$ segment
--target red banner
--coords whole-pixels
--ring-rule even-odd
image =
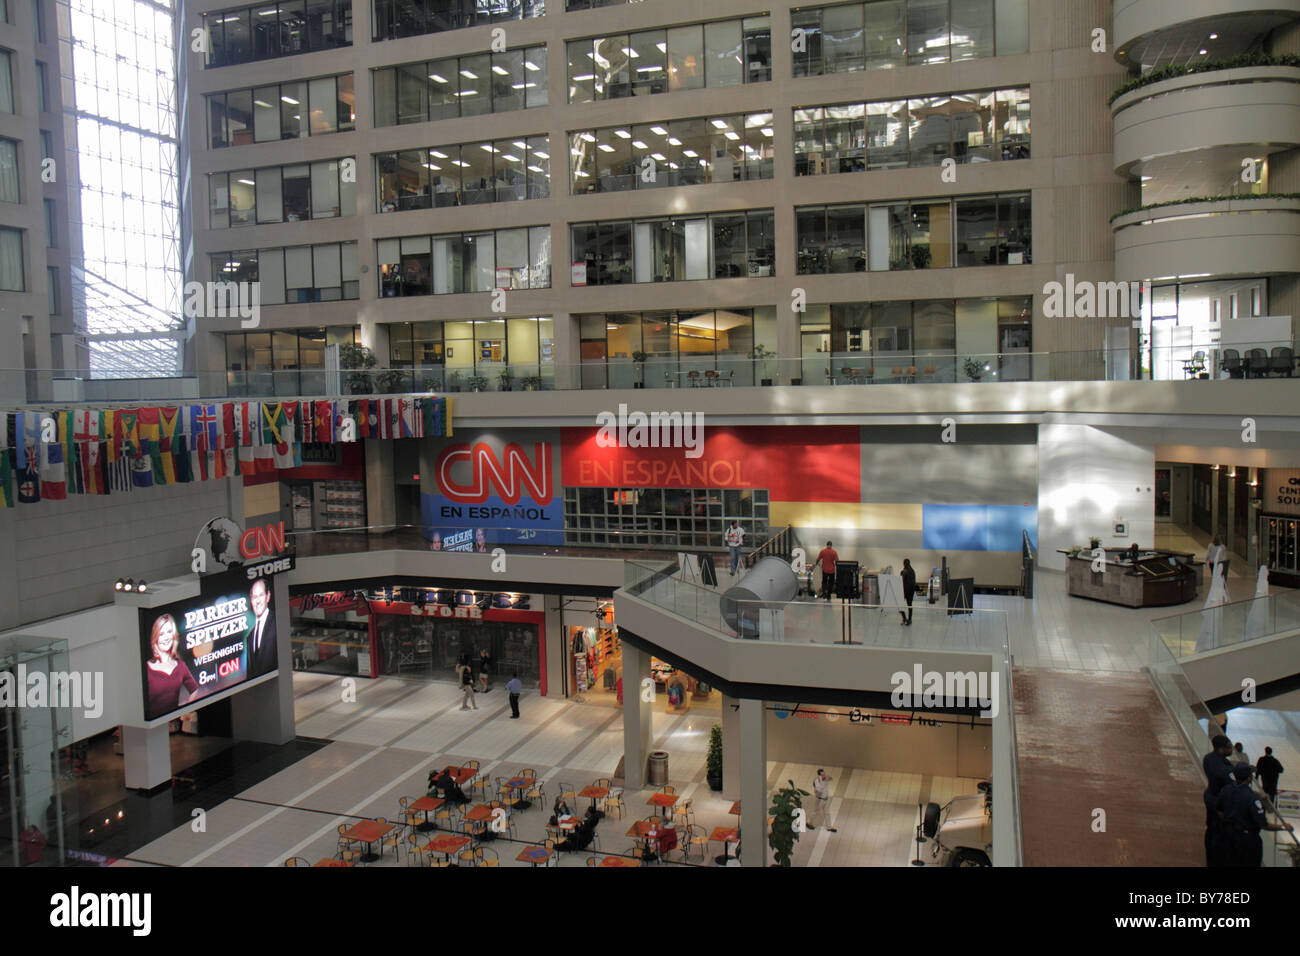
[[[854,502],[861,500],[859,429],[855,426],[759,426],[751,427],[705,427],[703,455],[687,459],[684,448],[655,448],[601,447],[597,442],[598,428],[565,428],[562,433],[562,484],[567,487],[585,487],[769,489],[771,501]]]

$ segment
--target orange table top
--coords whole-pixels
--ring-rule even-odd
[[[609,795],[610,789],[605,787],[588,786],[578,792],[578,796],[589,798],[601,798]]]
[[[635,839],[644,839],[650,836],[652,832],[657,835],[663,832],[666,828],[662,825],[649,823],[645,821],[635,821],[627,832],[626,835]]]
[[[485,822],[492,819],[493,809],[487,805],[483,804],[478,804],[464,814],[464,819],[474,822]]]
[[[471,842],[470,837],[451,834],[441,834],[428,842],[427,846],[430,851],[445,854],[452,854]]]
[[[517,776],[506,780],[507,786],[516,789],[521,789],[530,785],[535,781],[535,778],[530,778],[521,776]]]
[[[602,860],[599,866],[604,867],[637,867],[641,866],[641,861],[633,858],[624,857],[606,856]]]
[[[735,842],[740,838],[737,829],[725,827],[716,827],[712,832],[710,839],[715,841],[728,842]]]
[[[315,867],[350,867],[355,865],[350,862],[346,862],[332,858],[324,858],[312,865]]]
[[[478,772],[472,768],[466,767],[449,766],[444,769],[452,778],[458,786],[472,779]]]
[[[650,797],[646,804],[662,807],[669,807],[674,805],[680,797],[676,794],[656,793]]]
[[[437,797],[426,796],[418,799],[409,805],[409,809],[417,811],[433,811],[437,809],[445,803],[445,799]]]
[[[376,821],[363,821],[342,832],[344,837],[366,843],[371,843],[380,839],[391,831],[396,828],[396,824],[390,823],[380,823]]]
[[[729,814],[736,815],[741,815],[741,801],[735,801],[729,811]]]
[[[533,847],[524,848],[516,857],[517,861],[534,863],[546,861],[551,855],[551,851],[544,847]]]
[[[557,827],[562,830],[569,831],[576,829],[581,823],[581,819],[575,816],[571,816],[565,819],[557,820]]]

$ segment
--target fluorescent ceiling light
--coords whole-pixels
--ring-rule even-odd
[[[648,66],[636,67],[636,72],[643,72],[647,73],[654,72],[662,72],[662,65],[652,65]]]
[[[431,170],[437,171],[441,169],[441,167],[432,163],[427,162],[422,165]]]
[[[666,160],[666,158],[663,154],[659,153],[651,154],[652,158],[659,162],[662,162]]]
[[[496,151],[495,147],[489,143],[483,143],[485,144],[480,144],[480,148],[485,151],[491,153],[495,153]]]
[[[474,80],[478,79],[477,75],[471,71],[466,69],[459,70],[461,75],[469,79]]]
[[[683,155],[690,158],[697,158],[699,154],[695,151],[690,149],[683,150]]]
[[[460,160],[454,160],[452,164],[463,168],[471,166],[468,162],[465,162]]]
[[[470,96],[477,95],[477,91],[473,90],[468,90],[464,91],[459,91],[454,94],[458,96]]]
[[[537,71],[541,68],[528,60],[525,60],[524,63],[525,68],[530,71]]]
[[[573,79],[574,82],[581,82],[594,80],[595,78],[594,74],[584,74],[582,75],[574,76]]]
[[[640,149],[647,149],[648,145],[640,140],[634,140],[632,144],[635,148]]]
[[[549,159],[549,153],[538,150],[534,150],[534,155],[543,159]]]
[[[281,95],[280,99],[285,103],[292,105],[299,105],[299,101],[289,96]]]
[[[739,140],[739,134],[731,130],[727,130],[724,134],[727,139],[732,141]]]
[[[584,132],[580,134],[579,138],[586,142],[594,142],[596,138],[592,133],[588,132]]]
[[[631,139],[631,134],[627,131],[622,129],[618,129],[614,131],[615,135],[622,139]]]
[[[771,127],[764,127],[761,131],[764,136],[768,137],[772,137],[775,133]]]
[[[711,122],[714,127],[720,129],[729,129],[729,124],[725,120],[719,119],[713,119]]]
[[[540,167],[533,165],[531,165],[526,168],[529,170],[539,174],[542,174],[546,171]]]
[[[669,137],[668,143],[673,146],[681,146],[682,142],[678,138],[674,137]]]
[[[520,158],[511,154],[502,153],[502,158],[509,162],[519,162]]]
[[[656,44],[657,49],[662,53],[666,53],[666,42],[660,42]]]
[[[266,108],[272,108],[271,104],[260,100],[254,100],[254,105],[259,107]]]
[[[519,140],[515,140],[517,141],[512,141],[512,145],[519,149],[523,150],[527,150],[527,145],[525,141]]]
[[[575,177],[586,178],[590,175],[588,173],[582,170],[575,170]]]
[[[656,125],[651,127],[651,131],[656,134],[662,136],[667,136],[667,130],[661,126]]]
[[[440,84],[445,84],[449,81],[443,77],[437,74],[429,74],[429,78]]]
[[[244,179],[242,178],[236,181],[239,183],[251,186],[255,185],[254,181],[249,179]]]
[[[492,71],[498,75],[507,76],[509,75],[509,71],[503,68],[498,65],[492,65]]]
[[[598,149],[604,152],[611,153],[615,151],[613,147],[606,144],[602,143],[598,145]]]
[[[447,159],[447,154],[440,152],[441,151],[431,149],[429,152],[433,156],[442,159]]]

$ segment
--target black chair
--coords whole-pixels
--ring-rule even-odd
[[[1255,348],[1247,351],[1247,377],[1267,377],[1269,366],[1268,354],[1264,349]]]
[[[1228,373],[1230,378],[1239,378],[1243,377],[1243,363],[1239,352],[1234,349],[1224,349],[1221,353],[1220,364],[1222,369]]]
[[[1184,367],[1185,375],[1189,378],[1195,378],[1205,371],[1205,360],[1206,356],[1204,351],[1197,351],[1190,359],[1184,360]]]
[[[1292,348],[1279,346],[1272,349],[1268,364],[1268,374],[1271,375],[1275,373],[1287,377],[1291,377],[1294,363],[1294,357]]]

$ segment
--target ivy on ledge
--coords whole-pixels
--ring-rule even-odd
[[[1140,206],[1123,210],[1110,217],[1110,223],[1124,216],[1139,212],[1177,205],[1232,201],[1243,201],[1277,199],[1300,199],[1300,193],[1266,193],[1262,194],[1235,194],[1185,198]]]
[[[1289,66],[1300,67],[1300,54],[1269,55],[1265,54],[1244,54],[1232,58],[1208,61],[1189,65],[1171,65],[1154,70],[1131,79],[1113,92],[1108,99],[1108,105],[1112,105],[1117,99],[1130,92],[1153,84],[1191,74],[1252,67]]]

